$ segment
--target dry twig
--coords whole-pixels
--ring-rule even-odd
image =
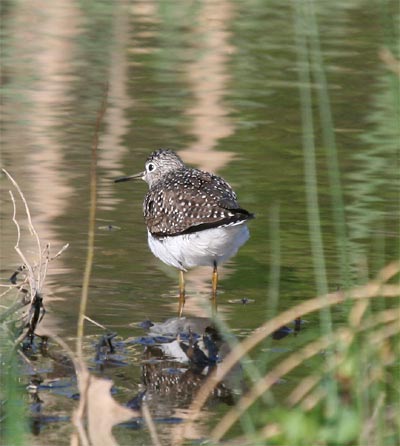
[[[392,262],[380,271],[376,279],[369,282],[365,285],[351,289],[344,293],[340,291],[311,299],[283,312],[274,318],[265,323],[249,337],[235,347],[218,368],[218,376],[215,372],[208,378],[194,399],[189,409],[189,416],[185,422],[184,434],[182,441],[185,437],[185,433],[189,432],[200,411],[211,393],[219,383],[233,367],[245,355],[264,339],[280,327],[289,323],[299,317],[329,306],[335,305],[347,301],[353,301],[379,297],[398,297],[400,293],[400,285],[394,285],[382,284],[382,278],[386,281],[400,272],[400,262]],[[324,348],[321,344],[319,348]]]
[[[336,345],[340,343],[349,346],[354,338],[355,332],[347,328],[343,328],[336,331],[333,335],[329,334],[316,341],[310,343],[298,351],[292,354],[267,373],[261,380],[257,382],[220,421],[211,434],[212,441],[219,441],[245,411],[263,394],[276,382],[282,377],[301,364],[307,359],[332,345]],[[392,324],[384,326],[383,330],[379,331],[379,337],[374,334],[372,341],[380,343],[384,338],[393,336],[398,333],[399,314],[395,313],[391,313]],[[368,330],[382,322],[375,319],[359,327],[360,331]],[[317,398],[321,398],[324,394],[320,394]],[[318,389],[318,393],[322,389]]]
[[[31,215],[27,201],[20,187],[17,182],[7,170],[2,169],[16,189],[24,205],[26,216],[27,216],[29,232],[34,236],[37,245],[38,255],[38,261],[32,265],[20,247],[21,235],[21,227],[17,218],[17,207],[14,195],[11,189],[9,192],[13,207],[12,221],[14,222],[17,232],[17,239],[14,248],[23,263],[15,272],[10,279],[12,283],[9,287],[9,289],[16,287],[24,293],[22,298],[0,315],[0,320],[4,320],[16,311],[26,305],[30,303],[30,307],[27,312],[24,330],[15,343],[16,347],[28,334],[33,339],[35,329],[42,319],[45,313],[41,291],[45,281],[49,262],[60,255],[69,245],[65,245],[52,259],[50,256],[50,245],[48,244],[42,249],[40,238],[33,224]],[[16,284],[17,275],[24,272],[24,276],[22,283]],[[25,289],[25,285],[29,285],[29,290]],[[43,262],[43,256],[47,258]]]

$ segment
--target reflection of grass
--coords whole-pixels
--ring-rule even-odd
[[[309,342],[298,335],[296,351],[277,361],[268,359],[269,351],[261,353],[255,362],[248,361],[244,366],[252,384],[249,390],[221,420],[216,420],[210,436],[214,442],[226,437],[238,419],[246,439],[238,437],[236,444],[254,444],[307,445],[396,445],[400,443],[399,432],[400,395],[398,387],[400,342],[400,325],[398,309],[392,307],[393,301],[399,294],[399,287],[388,281],[398,273],[398,264],[389,265],[376,279],[356,288],[350,284],[357,258],[364,246],[357,245],[357,240],[370,236],[371,227],[382,215],[379,199],[381,191],[398,179],[399,78],[389,70],[383,74],[381,85],[382,94],[373,98],[369,132],[365,134],[363,142],[367,147],[352,158],[357,166],[351,191],[353,202],[350,207],[344,203],[327,84],[319,48],[319,34],[311,0],[294,0],[294,8],[303,135],[303,149],[309,230],[311,237],[316,286],[321,297],[307,301],[280,314],[266,323],[240,344],[234,346],[234,351],[219,367],[218,380],[210,379],[194,401],[192,419],[204,403],[211,389],[231,367],[248,354],[254,357],[256,347],[265,342],[273,331],[299,316],[321,311],[321,336]],[[324,265],[326,255],[319,216],[319,201],[321,197],[321,186],[318,182],[318,166],[315,161],[314,118],[313,105],[318,109],[323,144],[327,159],[337,263],[346,292],[326,293],[329,288]],[[1,399],[6,401],[8,438],[1,440],[5,444],[23,444],[25,423],[15,368],[15,356],[4,369]],[[285,256],[294,254],[281,246],[279,213],[277,207],[271,211],[270,245],[267,252],[271,252],[270,295],[269,309],[273,314],[278,306],[280,276],[289,276],[283,268]],[[180,51],[156,52],[152,63],[165,70],[156,73],[161,84],[165,74],[184,53]],[[167,49],[176,47],[182,37],[173,19],[170,30],[164,29],[163,43]],[[287,379],[289,390],[283,399],[271,397],[280,378]],[[331,320],[331,308],[345,314],[341,326],[336,326]],[[162,95],[149,89],[147,95],[159,105],[167,105]],[[180,8],[168,9],[167,2],[162,2],[161,15],[180,13]],[[264,70],[258,69],[260,94],[272,94],[262,90],[265,82]],[[385,247],[382,237],[380,261],[384,261],[384,249],[389,250],[392,257],[399,247]],[[265,103],[251,102],[241,102],[249,113]],[[248,41],[254,31],[253,22],[240,35]],[[80,343],[83,338],[83,322],[85,311],[83,307],[80,314]],[[398,195],[393,193],[393,215],[398,209]],[[242,124],[255,123],[260,115],[255,115]],[[265,198],[265,184],[259,183],[260,195]],[[288,163],[298,156],[293,147]],[[175,107],[182,108],[182,90],[179,99]],[[292,370],[303,376],[295,382]],[[248,70],[248,57],[241,57],[242,62]],[[256,124],[251,134],[258,136]],[[265,40],[269,42],[270,36],[265,32]],[[245,319],[244,314],[242,324],[251,323]],[[348,227],[350,242],[345,231]],[[177,122],[182,118],[176,113]],[[286,25],[286,14],[282,22]],[[8,344],[2,343],[3,350]]]
[[[352,302],[347,326],[342,326],[312,342],[308,343],[272,368],[260,379],[254,380],[254,385],[219,422],[211,434],[214,441],[220,440],[234,424],[245,413],[280,379],[299,366],[316,366],[294,388],[283,402],[274,401],[271,407],[258,410],[253,417],[254,431],[258,428],[256,437],[261,440],[272,437],[280,444],[345,444],[356,441],[363,445],[366,438],[375,439],[371,444],[396,444],[396,433],[398,429],[395,416],[399,409],[399,392],[397,386],[398,365],[395,360],[399,353],[400,329],[400,315],[397,307],[372,313],[369,309],[372,299],[399,297],[400,287],[386,282],[400,272],[400,264],[396,262],[389,265],[372,281],[363,286],[354,288],[344,293],[340,291],[304,302],[268,321],[246,340],[236,346],[220,367],[217,378],[211,377],[194,400],[191,420],[195,419],[210,392],[239,360],[278,328],[296,318],[327,307],[345,302]],[[339,404],[333,406],[328,403],[330,398],[336,398]],[[323,360],[310,361],[317,355]]]
[[[254,379],[254,369],[249,374],[253,386],[222,419],[217,422],[210,435],[213,441],[220,441],[246,415],[245,421],[242,426],[245,437],[236,437],[233,444],[243,444],[324,445],[396,445],[400,443],[400,392],[398,388],[400,342],[400,313],[389,297],[399,299],[400,287],[391,283],[391,279],[398,277],[400,268],[398,263],[389,264],[372,282],[365,279],[363,287],[356,287],[350,282],[354,274],[352,270],[359,260],[346,234],[347,228],[353,229],[346,216],[328,92],[319,45],[319,37],[313,1],[294,1],[295,27],[303,137],[303,153],[309,230],[313,256],[316,288],[322,297],[310,300],[282,313],[266,323],[233,350],[220,367],[218,377],[210,377],[194,400],[187,429],[207,399],[209,393],[238,360],[249,354],[276,329],[300,316],[320,310],[321,337],[299,347],[296,351],[279,362],[269,366],[261,378]],[[328,282],[324,263],[325,258],[319,211],[318,171],[315,158],[314,115],[313,105],[318,109],[323,143],[327,159],[331,202],[336,244],[338,268],[347,291],[327,294]],[[383,162],[382,151],[388,152],[387,160],[391,165],[386,173],[397,182],[398,172],[392,177],[393,165],[398,170],[399,112],[399,79],[396,71],[392,70],[390,83],[382,84],[384,93],[375,103],[377,112],[370,113],[377,130],[365,138],[374,153],[378,152],[377,160]],[[282,401],[272,398],[263,398],[282,377],[291,382],[290,372],[301,367],[305,374]],[[375,192],[379,185],[388,183],[381,165],[374,165],[364,153],[365,169],[379,168],[380,175],[371,178],[372,185],[365,177],[360,184]],[[363,207],[363,230],[370,231],[365,224],[375,219],[377,202],[369,200],[368,207]],[[332,324],[330,308],[334,305],[347,314],[346,323],[337,327]],[[279,265],[274,271],[271,283],[276,283],[279,276]],[[398,246],[389,248],[391,257],[398,250]],[[393,206],[398,212],[398,202],[393,201]],[[383,261],[383,251],[376,254]],[[271,287],[272,297],[278,291]]]
[[[374,108],[369,111],[367,120],[370,127],[362,136],[362,142],[365,148],[362,152],[353,154],[352,157],[357,166],[357,170],[348,175],[352,179],[349,194],[352,198],[352,203],[348,206],[349,222],[349,234],[352,251],[360,257],[365,256],[365,240],[372,239],[376,233],[387,230],[384,226],[391,225],[391,221],[385,221],[385,208],[388,202],[392,204],[391,214],[394,216],[399,214],[398,188],[393,187],[399,183],[400,166],[399,162],[400,144],[400,76],[391,72],[389,64],[379,75],[376,82],[380,88],[379,94],[375,94],[373,98]],[[395,246],[387,246],[389,250]]]

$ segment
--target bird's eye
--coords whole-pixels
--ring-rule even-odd
[[[153,163],[149,163],[147,167],[147,170],[150,172],[154,171],[156,167]]]

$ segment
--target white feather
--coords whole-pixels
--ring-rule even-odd
[[[148,243],[151,250],[154,255],[165,263],[185,271],[197,266],[213,266],[215,261],[218,264],[224,262],[236,254],[237,250],[249,239],[249,231],[247,227],[246,222],[242,221],[231,225],[227,225],[183,235],[163,237],[154,237],[148,230]]]

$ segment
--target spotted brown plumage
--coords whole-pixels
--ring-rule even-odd
[[[225,180],[210,173],[177,165],[175,169],[170,170],[156,182],[152,184],[143,204],[143,212],[147,227],[153,236],[174,236],[209,229],[214,227],[232,224],[249,219],[253,215],[238,206],[236,194]],[[155,159],[154,154],[148,160]]]

